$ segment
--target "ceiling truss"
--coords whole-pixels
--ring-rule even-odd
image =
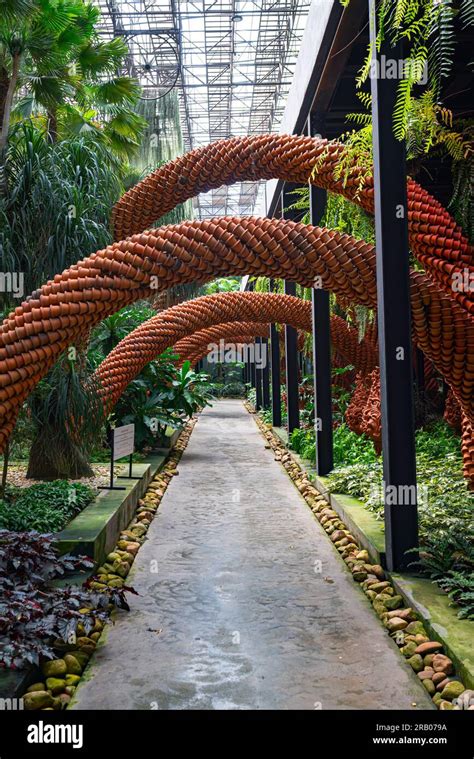
[[[102,12],[101,33],[106,36],[123,35],[128,41],[130,52],[127,69],[140,80],[145,98],[155,98],[176,87],[178,91],[184,142],[187,150],[233,136],[254,135],[278,130],[302,37],[310,0],[97,0]],[[195,213],[201,218],[223,215],[249,215],[256,211],[261,190],[260,183],[244,182],[210,191],[195,200]]]

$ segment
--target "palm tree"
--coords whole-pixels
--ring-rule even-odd
[[[138,141],[146,122],[131,109],[141,92],[135,79],[117,74],[127,54],[127,47],[121,37],[106,41],[100,41],[96,28],[100,11],[93,5],[82,0],[0,0],[0,159],[3,161],[12,119],[20,120],[33,114],[44,121],[51,139],[93,132],[119,159],[128,158],[138,147]],[[14,97],[21,90],[22,97],[14,109]]]
[[[0,117],[1,121],[0,140],[0,155],[4,151],[7,143],[14,97],[26,70],[34,71],[36,67],[47,68],[52,74],[56,66],[61,66],[67,58],[67,45],[74,45],[79,42],[81,35],[79,21],[84,12],[84,4],[71,0],[62,0],[54,5],[48,0],[0,0]]]
[[[52,141],[69,137],[89,135],[101,141],[109,150],[112,156],[127,160],[137,152],[140,138],[146,126],[146,121],[135,112],[134,107],[139,97],[140,87],[135,79],[117,74],[123,64],[127,51],[126,43],[118,37],[108,41],[100,41],[93,27],[84,43],[71,51],[66,64],[52,75],[39,69],[25,79],[26,93],[15,108],[13,116],[23,118],[34,114],[42,118]],[[93,8],[94,16],[98,10]]]

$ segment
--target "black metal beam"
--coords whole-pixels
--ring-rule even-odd
[[[256,388],[256,370],[255,363],[251,358],[249,362],[250,376],[250,381],[252,388]]]
[[[274,427],[281,427],[282,422],[281,409],[281,390],[280,363],[281,359],[280,354],[279,334],[276,324],[271,324],[270,344],[271,350],[271,392],[272,414],[272,423]]]
[[[312,331],[313,353],[314,393],[316,448],[316,472],[323,477],[333,469],[333,436],[331,372],[330,306],[328,291],[322,289],[322,282],[316,281],[312,291]],[[326,191],[310,184],[310,220],[312,225],[319,224],[324,214],[326,205]],[[308,128],[311,135],[315,136],[321,133],[323,126],[323,119],[315,114],[309,120]]]
[[[381,58],[398,62],[404,57],[401,43],[393,47],[386,38],[377,52],[376,37],[377,31],[376,0],[368,0],[370,35],[375,75],[371,76],[374,170],[379,355],[381,379],[381,396],[385,530],[387,566],[391,570],[403,569],[416,558],[413,554],[407,556],[406,551],[418,546],[415,443],[414,432],[411,321],[409,290],[409,249],[408,240],[405,143],[395,138],[393,130],[393,114],[397,96],[399,82],[397,78],[386,78],[378,67]],[[395,66],[398,72],[404,66]]]
[[[264,409],[270,409],[270,374],[268,338],[260,338],[261,348],[261,354],[260,358],[263,363],[262,374],[262,404]]]
[[[415,411],[415,424],[424,424],[426,420],[426,391],[425,368],[425,361],[423,352],[417,347],[415,349],[415,373],[417,393],[418,412]]]
[[[255,357],[254,365],[255,367],[255,375],[256,403],[256,410],[258,411],[262,409],[263,402],[262,381],[262,369],[258,368],[257,351],[260,347],[260,342],[261,338],[256,338],[254,343]]]
[[[300,426],[299,407],[299,374],[297,340],[297,330],[289,325],[285,325],[285,358],[286,380],[287,410],[287,422],[288,436],[292,431]],[[297,213],[293,210],[289,211],[289,207],[296,202],[297,198],[289,194],[295,186],[286,182],[281,197],[282,218],[294,218]],[[296,283],[286,280],[284,282],[284,290],[285,294],[296,296]]]
[[[280,366],[281,359],[280,352],[279,333],[276,324],[271,323],[270,332],[270,349],[271,355],[270,359],[271,365],[271,396],[272,418],[272,423],[274,427],[281,427],[282,422],[281,409],[281,389]],[[270,292],[276,292],[277,288],[275,280],[270,280],[269,285]]]
[[[300,426],[299,411],[299,377],[297,347],[297,330],[289,325],[285,325],[285,355],[286,377],[287,413],[287,424],[288,434],[290,435],[292,431]],[[284,293],[290,295],[296,296],[296,282],[284,281]]]

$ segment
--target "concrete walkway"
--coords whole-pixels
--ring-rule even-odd
[[[238,400],[220,401],[201,415],[179,466],[179,476],[172,480],[127,581],[141,593],[131,598],[132,612],[121,615],[98,648],[76,696],[75,709],[401,709],[430,708],[430,700],[384,630],[330,542],[280,465],[274,460],[254,422]],[[315,571],[315,562],[322,563],[322,572]]]

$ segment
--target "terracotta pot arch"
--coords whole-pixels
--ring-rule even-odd
[[[114,244],[71,267],[38,290],[4,320],[0,337],[0,451],[4,447],[23,401],[56,360],[60,353],[106,316],[135,301],[178,282],[206,281],[222,274],[257,274],[294,280],[305,286],[313,286],[316,277],[320,277],[324,287],[355,303],[376,307],[375,259],[373,246],[340,233],[280,219],[257,219],[249,217],[241,219],[226,218],[189,222],[152,230]],[[464,309],[421,272],[411,272],[411,296],[414,341],[433,362],[452,388],[465,414],[473,419],[472,389],[474,380],[474,323]]]
[[[305,136],[265,134],[254,137],[232,138],[215,142],[187,153],[160,167],[126,193],[115,206],[112,217],[115,239],[119,240],[147,228],[178,204],[202,192],[238,181],[276,178],[290,182],[307,183],[309,179],[316,185],[342,195],[372,214],[374,209],[373,181],[371,177],[365,179],[355,161],[346,182],[336,178],[338,166],[346,150],[343,144]],[[453,283],[474,281],[474,249],[463,235],[462,231],[442,205],[410,178],[407,185],[409,233],[411,249],[430,276],[441,284],[450,296],[474,314],[474,293],[470,288],[453,289]]]
[[[99,387],[99,392],[108,411],[112,408],[128,385],[146,365],[169,346],[176,346],[187,337],[205,331],[208,335],[211,328],[229,322],[241,321],[258,322],[263,318],[267,321],[289,324],[295,328],[307,331],[311,330],[311,304],[297,297],[285,295],[248,292],[235,292],[209,295],[187,301],[161,312],[138,327],[120,342],[103,361],[96,371],[94,377]],[[215,329],[214,334],[218,333],[220,329]]]
[[[218,324],[212,327],[200,330],[176,342],[172,349],[180,356],[180,363],[186,360],[192,360],[197,361],[205,355],[207,346],[211,343],[215,343],[224,338],[230,342],[239,342],[244,343],[257,337],[269,337],[270,329],[268,322],[251,322],[233,321]],[[355,369],[364,376],[371,372],[378,364],[377,346],[375,341],[360,341],[357,330],[352,327],[343,319],[337,315],[333,315],[330,322],[331,338],[333,353],[342,359],[345,363],[354,365]],[[311,318],[311,309],[308,301],[308,323],[304,331],[309,333],[312,329]],[[194,301],[186,301],[191,308]],[[243,293],[243,297],[248,297],[249,293]],[[246,338],[238,341],[237,337]],[[261,314],[265,318],[267,314]]]
[[[283,301],[278,299],[291,297],[256,293],[223,293],[186,302],[168,309],[141,325],[123,340],[102,363],[96,373],[96,378],[102,386],[102,394],[107,407],[112,408],[127,385],[154,356],[186,335],[204,327],[219,323],[223,315],[256,319],[263,313],[268,320],[285,323],[289,319],[290,307],[285,305],[285,315],[282,319]],[[369,383],[370,390],[364,409],[364,430],[376,443],[380,438],[380,426],[379,373],[368,360],[361,374],[372,372],[373,376]],[[289,324],[309,331],[311,320],[309,302],[292,298],[288,302],[296,301],[291,307],[296,315]],[[474,474],[472,435],[468,426],[469,420],[465,416],[463,431],[463,450],[465,473],[471,480]],[[347,331],[348,325],[340,319],[339,327]],[[371,355],[375,361],[375,351],[371,350]]]
[[[254,322],[232,321],[218,324],[212,327],[199,330],[175,343],[173,350],[179,357],[178,365],[182,365],[187,360],[193,366],[208,354],[210,344],[218,344],[220,340],[237,345],[243,345],[252,341],[257,337],[269,337],[270,327],[267,322]]]

